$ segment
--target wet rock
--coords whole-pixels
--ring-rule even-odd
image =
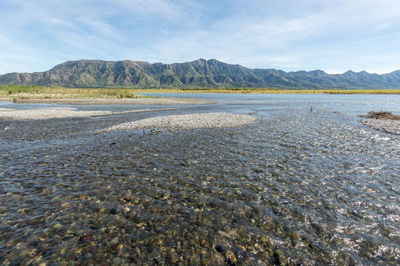
[[[287,261],[286,258],[286,257],[283,251],[278,249],[276,250],[275,251],[273,255],[274,259],[274,263],[278,265],[285,265]]]
[[[213,266],[214,265],[221,265],[225,264],[225,260],[224,256],[221,255],[223,254],[215,253],[214,253],[212,257]]]
[[[174,264],[178,262],[179,260],[178,254],[177,254],[175,249],[171,248],[168,253],[168,258],[172,264],[173,262]]]
[[[216,245],[215,249],[217,252],[225,254],[228,249],[229,248],[225,245],[223,244],[219,244],[217,245]]]
[[[227,250],[225,253],[225,257],[227,262],[231,264],[235,264],[237,263],[237,259],[235,255],[231,250]]]

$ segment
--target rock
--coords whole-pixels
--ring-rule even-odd
[[[224,265],[225,263],[225,259],[221,254],[217,253],[215,253],[212,257],[213,264],[216,265]]]
[[[116,237],[112,239],[111,242],[112,245],[115,245],[119,243],[119,241],[118,237]]]
[[[260,242],[264,244],[270,244],[270,240],[267,236],[263,236],[260,238]]]
[[[206,247],[207,245],[207,241],[204,239],[203,238],[200,242],[200,243],[202,247]]]
[[[234,253],[230,250],[228,250],[227,252],[226,250],[225,257],[228,263],[235,264],[237,263],[237,259]]]
[[[277,249],[274,253],[275,264],[282,265],[286,264],[286,260],[284,252],[281,250]]]
[[[224,245],[216,245],[215,249],[220,253],[225,253],[227,251],[227,247]]]
[[[169,260],[173,263],[177,263],[179,260],[179,258],[175,250],[176,249],[171,248],[169,251],[168,256]]]

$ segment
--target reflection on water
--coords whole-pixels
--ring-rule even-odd
[[[188,264],[272,264],[296,262],[306,264],[395,264],[400,262],[400,137],[369,129],[359,123],[355,111],[338,113],[336,101],[325,108],[314,103],[313,113],[309,111],[309,105],[300,101],[291,108],[285,103],[278,108],[265,104],[244,104],[244,100],[239,104],[224,103],[151,113],[124,114],[107,117],[18,122],[0,120],[0,252],[0,262],[13,264],[79,262],[84,263],[145,264],[183,263]],[[203,129],[173,132],[112,133],[93,135],[93,131],[123,122],[157,115],[194,112],[229,110],[235,112],[253,112],[263,118],[253,125],[230,129]],[[7,131],[3,130],[4,126],[12,127]]]

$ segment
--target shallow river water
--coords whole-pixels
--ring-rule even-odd
[[[0,119],[0,264],[41,264],[174,264],[207,265],[238,264],[242,265],[299,264],[354,264],[400,264],[400,137],[368,128],[360,123],[358,115],[374,110],[400,112],[400,97],[371,95],[229,95],[222,94],[178,95],[172,96],[212,99],[216,104],[193,106],[174,106],[174,110],[119,114],[101,117],[22,121]],[[129,121],[162,115],[219,111],[252,114],[260,119],[254,124],[237,128],[184,130],[173,132],[163,130],[93,133],[98,130]],[[79,106],[85,110],[123,110],[153,108],[148,106]],[[0,107],[28,109],[33,106],[3,103]]]

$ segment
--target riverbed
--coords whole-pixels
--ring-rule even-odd
[[[384,110],[400,114],[400,95],[311,95],[175,94],[172,96],[211,100],[214,104],[179,106],[80,106],[38,105],[2,103],[0,108],[25,109],[62,107],[85,111],[113,111],[110,115],[30,120],[16,120],[0,118],[0,264],[76,263],[109,264],[249,264],[253,265],[295,263],[310,264],[400,264],[400,136],[371,129],[360,123],[360,115],[373,110]],[[173,131],[158,129],[101,131],[121,124],[160,116],[205,113],[224,112],[258,117],[255,123],[232,128],[203,128]]]

